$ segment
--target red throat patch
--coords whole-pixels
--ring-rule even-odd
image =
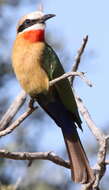
[[[44,40],[44,30],[40,29],[38,30],[33,30],[24,32],[23,36],[24,38],[25,39],[31,42],[31,43],[38,42],[43,42]]]

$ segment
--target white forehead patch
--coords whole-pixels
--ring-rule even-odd
[[[36,19],[40,18],[44,16],[44,13],[40,11],[35,11],[37,12],[33,12],[27,15],[26,18],[29,19]]]

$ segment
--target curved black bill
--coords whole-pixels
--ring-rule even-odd
[[[40,17],[39,22],[45,23],[43,22],[45,22],[49,19],[56,16],[55,14],[46,14],[48,15],[44,15],[41,19]]]
[[[48,15],[44,15],[42,18],[44,22],[51,18],[57,16],[54,14],[46,14]]]

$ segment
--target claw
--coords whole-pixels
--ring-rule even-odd
[[[33,99],[30,99],[29,106],[29,108],[34,109],[34,105],[35,99],[31,98]]]

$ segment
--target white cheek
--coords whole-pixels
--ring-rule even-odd
[[[38,23],[40,24],[35,24],[25,29],[21,32],[19,33],[23,33],[27,31],[36,30],[44,30],[45,28],[45,24],[42,24]]]

